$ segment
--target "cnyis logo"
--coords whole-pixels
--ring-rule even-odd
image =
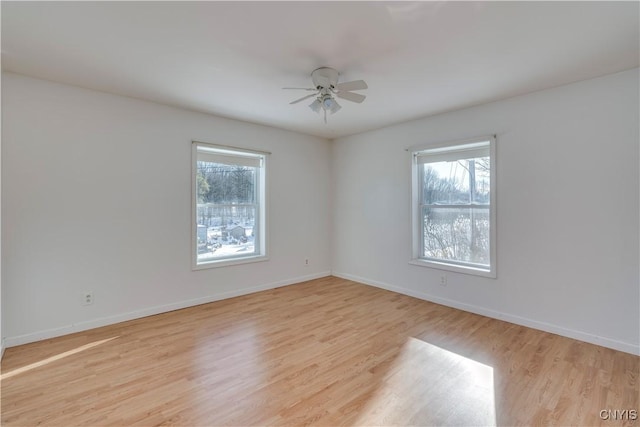
[[[604,409],[600,411],[599,415],[602,420],[628,420],[635,421],[638,417],[638,411],[635,409],[626,409],[622,410],[618,409],[613,410],[609,409]]]

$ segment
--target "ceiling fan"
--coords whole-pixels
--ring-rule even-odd
[[[314,93],[300,98],[289,103],[295,104],[315,96],[315,100],[308,106],[315,112],[319,113],[322,109],[324,113],[324,122],[327,123],[327,111],[332,115],[342,108],[337,102],[333,96],[353,102],[361,103],[365,100],[366,96],[352,91],[357,90],[363,90],[368,88],[367,84],[362,80],[338,83],[339,73],[335,69],[327,67],[322,67],[312,71],[311,76],[314,88],[302,88],[286,87],[282,89],[286,89],[313,91]]]

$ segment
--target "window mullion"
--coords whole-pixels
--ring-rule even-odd
[[[436,209],[440,208],[445,209],[457,209],[461,208],[472,209],[490,209],[490,205],[482,204],[452,204],[448,205],[438,204],[421,204],[420,206],[432,209]]]

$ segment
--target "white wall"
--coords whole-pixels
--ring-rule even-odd
[[[330,141],[267,127],[230,120],[141,101],[10,74],[2,74],[3,143],[2,148],[2,208],[4,331],[9,346],[127,319],[330,274],[330,152]],[[191,271],[191,140],[211,142],[270,151],[270,261],[198,271]],[[83,291],[94,291],[95,303],[87,307],[80,304]],[[304,257],[310,258],[310,266],[304,266]]]
[[[0,362],[5,350],[5,343],[2,325],[2,290],[2,236],[1,225],[0,228]],[[0,226],[2,222],[2,158],[2,137],[0,136]],[[1,102],[0,104],[0,118],[2,115]],[[0,135],[2,128],[0,119]],[[0,99],[2,94],[0,87]]]
[[[639,75],[636,69],[604,77],[339,139],[333,145],[334,203],[332,265],[334,274],[464,309],[639,354],[640,327],[639,262]],[[410,156],[404,149],[413,145],[463,139],[497,133],[497,230],[498,236],[497,279],[482,278],[410,265]],[[438,285],[441,274],[447,274],[448,287]]]

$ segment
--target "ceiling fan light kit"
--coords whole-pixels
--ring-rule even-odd
[[[327,123],[326,117],[327,113],[334,114],[342,108],[337,102],[334,96],[356,103],[362,103],[367,96],[351,91],[358,90],[363,90],[368,88],[367,84],[362,80],[347,82],[338,84],[339,74],[335,69],[327,67],[322,67],[315,70],[311,73],[313,88],[282,88],[285,89],[302,90],[316,92],[293,101],[289,104],[294,104],[313,97],[317,98],[309,105],[311,110],[318,113],[322,110],[324,113],[324,122]]]

